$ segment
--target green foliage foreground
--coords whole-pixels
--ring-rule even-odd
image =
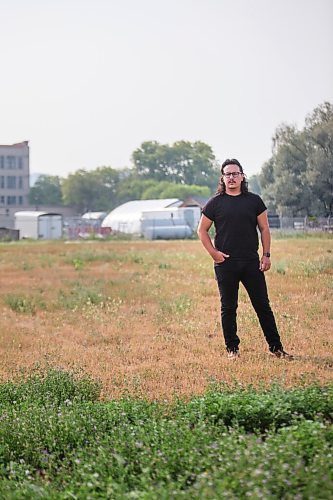
[[[146,499],[195,498],[306,498],[327,499],[333,497],[332,429],[333,405],[333,384],[325,387],[311,386],[286,390],[276,385],[268,389],[214,387],[203,396],[195,397],[190,402],[178,401],[171,403],[149,402],[139,398],[125,397],[121,400],[106,402],[98,401],[100,388],[97,382],[61,371],[51,370],[45,373],[38,372],[17,383],[8,382],[0,385],[0,498],[48,498],[135,498]]]

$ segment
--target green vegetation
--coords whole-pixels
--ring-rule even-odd
[[[4,297],[4,302],[14,311],[18,313],[30,314],[34,315],[38,309],[45,309],[46,305],[44,301],[39,297],[34,297],[18,294],[9,294]]]
[[[132,157],[135,172],[139,178],[160,181],[167,181],[181,184],[216,187],[216,176],[218,173],[215,156],[211,147],[201,141],[197,141],[192,143],[188,141],[178,141],[171,145],[167,144],[161,144],[156,141],[147,141],[142,143],[140,147],[133,152]]]
[[[61,205],[63,196],[62,194],[61,181],[60,177],[56,176],[48,175],[40,175],[35,183],[31,188],[29,194],[29,202],[34,205],[44,204],[49,205]]]
[[[73,311],[77,309],[80,309],[86,306],[91,306],[106,303],[110,298],[104,295],[101,290],[101,287],[96,284],[93,286],[86,286],[79,282],[74,282],[71,286],[70,290],[66,290],[60,289],[58,292],[58,296],[57,301],[50,306],[59,309],[68,309]]]
[[[187,402],[181,400],[169,403],[150,402],[137,398],[124,397],[117,401],[99,401],[100,384],[87,377],[56,370],[44,372],[37,370],[26,378],[0,385],[0,498],[42,498],[136,498],[140,499],[199,498],[332,498],[333,488],[332,445],[333,385],[321,387],[315,385],[287,390],[277,386],[259,391],[252,388],[215,386],[203,396],[198,396]]]
[[[284,124],[277,129],[273,138],[273,155],[264,165],[259,176],[259,182],[263,197],[270,210],[276,210],[283,215],[287,214],[291,216],[313,216],[318,215],[333,216],[333,168],[333,105],[327,101],[312,110],[314,111],[306,117],[304,129],[299,130],[294,126]]]

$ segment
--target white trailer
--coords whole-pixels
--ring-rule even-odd
[[[36,211],[21,211],[15,213],[14,217],[15,221],[15,229],[19,230],[20,239],[28,238],[49,240],[62,238],[63,232],[63,218],[61,214],[52,213]]]

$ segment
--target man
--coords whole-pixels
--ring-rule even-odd
[[[237,334],[236,311],[237,312],[239,283],[243,284],[249,296],[257,315],[271,354],[277,358],[294,359],[291,355],[284,351],[273,314],[269,302],[264,272],[268,271],[271,267],[270,254],[270,247],[271,239],[266,206],[258,195],[248,192],[247,184],[242,166],[237,159],[228,159],[222,164],[220,181],[217,194],[209,200],[203,209],[198,228],[198,235],[203,245],[214,261],[214,269],[221,300],[221,319],[224,338],[229,359],[236,359],[239,355],[239,346],[240,340]],[[259,228],[263,252],[260,261],[258,254],[259,242],[257,228]],[[215,226],[214,246],[208,232],[213,222]]]

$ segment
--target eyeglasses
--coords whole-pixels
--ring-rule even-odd
[[[242,172],[227,172],[229,173],[224,173],[223,176],[229,178],[234,177],[238,177],[239,175],[243,175]]]

